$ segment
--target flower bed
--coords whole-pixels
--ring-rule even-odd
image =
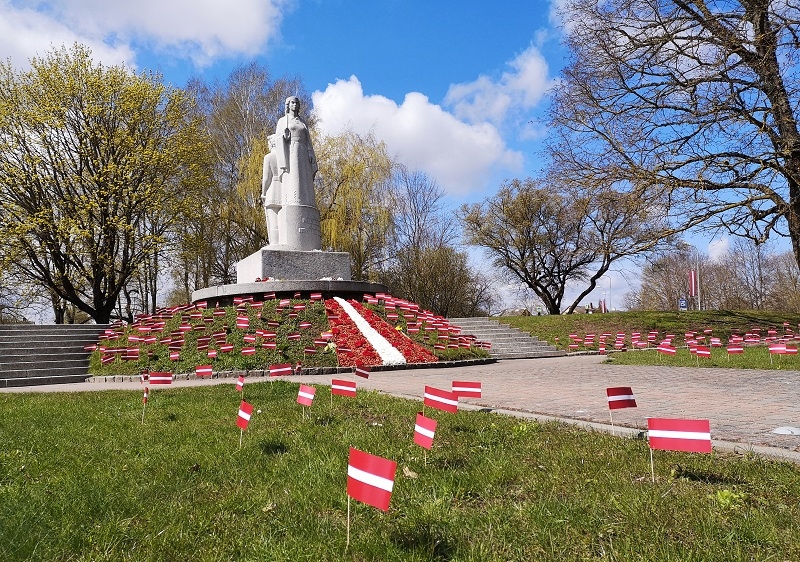
[[[374,348],[361,333],[355,323],[339,304],[333,299],[325,301],[326,310],[331,331],[336,349],[337,358],[339,366],[347,367],[356,366],[375,366],[383,364],[382,360]]]
[[[408,363],[426,363],[437,362],[438,358],[432,353],[401,332],[391,326],[379,315],[355,301],[350,301],[349,304],[382,336],[398,350],[405,358]]]

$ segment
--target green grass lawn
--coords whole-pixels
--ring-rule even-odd
[[[640,331],[644,340],[650,330],[658,330],[661,338],[667,333],[675,334],[678,347],[684,345],[684,334],[689,331],[701,332],[708,329],[725,344],[733,333],[743,334],[755,327],[760,327],[764,336],[769,329],[775,328],[780,335],[784,334],[784,322],[788,322],[795,333],[799,333],[800,314],[757,311],[645,312],[634,311],[603,314],[587,314],[550,316],[504,317],[499,320],[539,337],[564,350],[568,350],[569,334],[574,333],[582,338],[588,333],[601,334],[605,332],[613,334],[606,341],[607,351],[614,352],[614,338],[617,332],[625,332],[629,343],[632,331]],[[609,361],[619,364],[718,367],[746,369],[800,370],[800,356],[795,355],[771,356],[764,345],[747,346],[743,355],[729,356],[724,348],[712,348],[712,359],[699,359],[689,353],[687,349],[679,349],[675,356],[662,355],[651,349],[609,354]]]
[[[70,394],[0,394],[0,560],[201,560],[383,560],[643,560],[718,561],[800,559],[800,466],[747,455],[655,452],[656,483],[651,483],[647,441],[585,431],[561,424],[543,424],[482,412],[425,412],[439,421],[433,448],[427,455],[413,441],[414,416],[422,404],[361,391],[357,399],[334,397],[322,386],[303,420],[296,384],[280,381],[247,384],[244,397],[256,407],[241,448],[235,420],[241,395],[230,385],[165,389],[152,386],[143,426],[140,390]],[[398,469],[389,513],[353,501],[350,548],[345,552],[347,517],[346,474],[349,445],[397,461]]]

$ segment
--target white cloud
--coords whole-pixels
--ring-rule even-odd
[[[711,240],[708,244],[708,254],[711,261],[717,261],[724,257],[728,253],[730,245],[730,240],[727,236],[718,240]]]
[[[133,51],[126,45],[112,46],[105,44],[101,38],[94,38],[79,34],[71,27],[55,20],[49,15],[27,8],[15,8],[6,1],[0,0],[0,59],[9,60],[14,67],[27,67],[31,58],[43,55],[54,48],[59,48],[63,45],[70,46],[76,42],[80,42],[91,48],[94,56],[108,64],[114,64],[134,61]]]
[[[217,0],[148,0],[113,2],[106,0],[22,0],[12,5],[9,0],[0,0],[0,57],[10,57],[15,64],[23,64],[32,56],[50,50],[51,45],[71,44],[77,41],[90,46],[98,59],[108,63],[124,61],[133,62],[133,45],[150,47],[157,51],[190,58],[197,64],[205,64],[220,56],[254,55],[279,34],[282,9],[290,0],[238,0],[235,8]]]
[[[495,127],[489,123],[467,124],[429,101],[426,96],[415,92],[407,94],[402,105],[380,95],[365,95],[358,79],[354,75],[348,80],[329,84],[325,91],[315,91],[312,96],[315,111],[323,134],[334,135],[349,130],[364,134],[371,132],[386,143],[390,153],[412,169],[422,170],[438,182],[451,195],[463,196],[484,189],[487,182],[500,171],[519,171],[523,162],[522,154],[509,149]]]
[[[535,45],[532,45],[508,63],[510,70],[503,73],[497,81],[482,75],[472,82],[451,85],[444,100],[445,105],[453,108],[453,112],[458,118],[477,123],[488,121],[497,124],[502,123],[506,116],[515,109],[526,110],[532,109],[541,101],[545,94],[556,82],[548,76],[549,68],[544,57]]]

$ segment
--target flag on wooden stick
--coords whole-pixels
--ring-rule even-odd
[[[356,397],[356,391],[357,389],[355,381],[351,381],[340,379],[332,379],[331,392],[334,395],[338,395],[350,397]]]
[[[424,389],[424,396],[423,405],[435,408],[452,413],[456,413],[458,408],[458,397],[455,393],[426,385]]]
[[[351,447],[348,464],[347,495],[352,498],[387,512],[393,489],[396,468],[396,462],[377,456],[366,453]]]
[[[414,439],[415,443],[426,449],[431,449],[437,424],[436,420],[427,417],[422,414],[422,412],[418,412],[416,417]]]
[[[482,389],[481,382],[459,381],[452,381],[452,393],[459,397],[472,398],[481,398],[482,394]]]
[[[631,387],[609,387],[607,391],[608,406],[609,410],[637,407],[636,402]]]

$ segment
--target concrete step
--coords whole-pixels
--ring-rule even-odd
[[[0,325],[0,386],[18,386],[36,384],[50,384],[79,382],[88,378],[89,353],[83,349],[87,345],[97,343],[99,337],[108,326],[102,325],[41,325],[18,324],[14,325]]]
[[[0,371],[0,377],[10,379],[33,377],[39,377],[72,376],[81,375],[85,377],[89,376],[87,373],[89,367],[85,366],[79,367],[75,366],[65,367],[55,367],[51,366],[42,368],[31,365],[29,368],[11,369]]]
[[[493,345],[489,351],[491,357],[499,359],[513,359],[564,356],[564,352],[545,342],[512,326],[502,324],[496,320],[488,318],[449,318],[450,324],[461,327],[463,334],[473,335],[481,341],[489,342]]]
[[[60,358],[57,356],[31,357],[25,357],[15,356],[17,360],[9,360],[5,357],[0,357],[0,374],[15,370],[26,370],[32,368],[40,368],[44,369],[61,367],[66,368],[78,367],[84,370],[88,369],[88,358],[85,354],[83,357],[79,356]]]
[[[46,376],[11,378],[0,378],[0,387],[4,388],[52,384],[63,384],[78,383],[86,381],[91,376],[86,374],[80,375]]]

